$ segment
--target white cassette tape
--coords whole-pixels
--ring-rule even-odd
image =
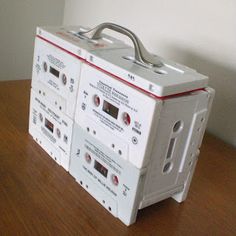
[[[41,97],[31,88],[30,110],[29,121],[29,132],[39,145],[61,166],[68,171],[69,167],[71,147],[71,143],[73,127],[73,120],[71,119],[63,113],[59,111],[46,100]]]
[[[75,124],[73,137],[74,143],[72,150],[71,164],[69,172],[77,181],[87,191],[101,204],[112,214],[122,220],[127,226],[135,220],[143,187],[143,180],[142,171],[121,158],[120,156],[109,149],[88,133]]]
[[[139,168],[140,168],[146,165],[146,159],[149,155],[150,148],[152,143],[151,130],[153,126],[155,127],[158,121],[158,115],[162,105],[162,102],[151,97],[135,89],[88,65],[84,65],[82,69],[81,89],[79,90],[78,101],[78,108],[76,111],[75,122],[79,124],[83,129],[88,131],[106,145],[113,151]]]
[[[35,41],[32,83],[32,88],[42,94],[55,108],[63,112],[72,118],[74,117],[76,98],[79,84],[81,65],[85,60],[87,52],[95,50],[107,50],[116,48],[129,47],[121,41],[105,35],[99,40],[90,40],[79,34],[85,30],[85,28],[78,26],[73,27],[45,27],[37,28],[37,35]]]

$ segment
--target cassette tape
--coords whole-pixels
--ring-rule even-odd
[[[60,165],[66,170],[68,171],[69,167],[71,147],[71,143],[73,127],[73,120],[63,113],[57,110],[45,99],[41,97],[31,88],[30,110],[29,121],[29,132],[37,143]]]
[[[33,89],[43,95],[50,103],[54,105],[56,109],[65,113],[71,118],[74,117],[76,98],[79,84],[81,65],[85,60],[87,52],[95,50],[106,50],[118,48],[127,47],[123,42],[109,36],[105,35],[100,39],[96,40],[90,40],[79,34],[85,30],[85,28],[78,26],[65,27],[67,28],[59,27],[45,27],[37,28],[37,35],[35,39],[35,44],[33,65],[32,86]]]
[[[114,216],[118,218],[127,225],[129,225],[135,221],[138,209],[140,197],[143,189],[143,178],[142,171],[127,162],[96,139],[88,133],[75,124],[74,128],[71,161],[69,172],[84,189],[90,194]]]
[[[157,125],[159,111],[162,105],[162,102],[144,94],[143,92],[138,91],[130,86],[121,82],[89,65],[83,65],[81,76],[81,89],[79,90],[77,108],[75,118],[75,122],[79,124],[84,130],[88,130],[90,133],[103,142],[109,148],[120,156],[125,160],[127,160],[137,167],[140,168],[146,165],[153,137],[151,137],[151,129]]]

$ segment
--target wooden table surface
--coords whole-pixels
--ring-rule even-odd
[[[0,82],[0,235],[117,235],[121,236],[126,235],[236,235],[236,149],[208,134],[205,136],[196,170],[187,200],[180,204],[171,199],[166,200],[139,211],[137,221],[134,225],[127,227],[111,215],[85,191],[80,187],[70,175],[59,166],[36,144],[28,133],[28,117],[30,86],[30,81],[22,81]]]

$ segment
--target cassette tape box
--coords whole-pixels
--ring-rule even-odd
[[[136,221],[138,210],[170,197],[179,202],[185,201],[198,158],[202,141],[214,96],[214,90],[208,86],[208,78],[192,69],[149,53],[135,34],[123,27],[110,23],[104,23],[91,30],[80,27],[66,27],[38,28],[35,47],[30,110],[29,132],[43,149],[70,173],[80,185],[113,215],[121,220],[124,224],[129,225]],[[101,33],[105,29],[109,29],[125,35],[133,42],[134,48],[127,45],[123,42]]]

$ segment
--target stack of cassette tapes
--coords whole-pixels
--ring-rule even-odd
[[[171,197],[180,202],[184,201],[187,195],[198,157],[201,144],[214,95],[214,89],[207,87],[208,78],[189,68],[151,54],[144,47],[136,35],[129,30],[118,25],[110,23],[104,23],[91,30],[80,27],[52,27],[38,28],[35,45],[30,109],[29,132],[39,144],[56,162],[67,170],[79,184],[113,215],[127,225],[135,222],[138,210],[167,198]],[[127,45],[121,41],[102,33],[103,29],[109,29],[125,35],[133,42],[134,48]]]

